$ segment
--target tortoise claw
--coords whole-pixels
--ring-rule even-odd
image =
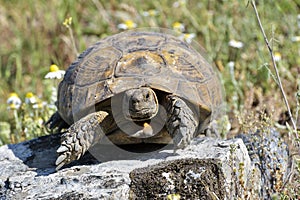
[[[55,163],[56,167],[57,165],[56,170],[58,170],[67,163],[66,158],[67,158],[67,154],[63,153],[65,154],[61,154],[57,159]]]
[[[56,152],[58,153],[62,153],[70,150],[65,146],[63,145],[59,147]]]

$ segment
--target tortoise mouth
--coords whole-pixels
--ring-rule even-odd
[[[129,116],[125,117],[127,118],[135,121],[141,121],[148,120],[152,118],[156,115],[156,109],[146,108],[144,108],[139,110],[133,109],[129,109]]]

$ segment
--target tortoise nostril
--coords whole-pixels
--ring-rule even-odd
[[[147,98],[145,99],[149,99],[150,95],[148,92],[145,97]]]
[[[138,104],[139,103],[139,99],[138,99],[135,98],[131,99],[132,104]]]

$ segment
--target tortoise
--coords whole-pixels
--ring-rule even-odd
[[[168,143],[173,142],[175,150],[185,148],[191,141],[195,137],[204,131],[217,114],[222,103],[222,88],[217,74],[200,53],[187,43],[170,34],[147,31],[126,31],[101,40],[80,54],[76,61],[70,65],[63,79],[59,84],[57,105],[58,111],[52,115],[48,122],[51,129],[57,128],[61,130],[67,128],[62,136],[61,145],[57,150],[58,156],[56,161],[57,169],[75,160],[80,159],[89,148],[105,137],[116,144],[155,143]]]

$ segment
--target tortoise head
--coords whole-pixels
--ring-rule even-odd
[[[123,99],[123,109],[125,117],[125,118],[130,119],[134,121],[143,121],[148,120],[152,118],[157,114],[159,105],[158,106],[158,101],[155,92],[150,88],[146,87],[142,87],[140,88],[134,89],[130,89],[126,91],[125,91]]]

